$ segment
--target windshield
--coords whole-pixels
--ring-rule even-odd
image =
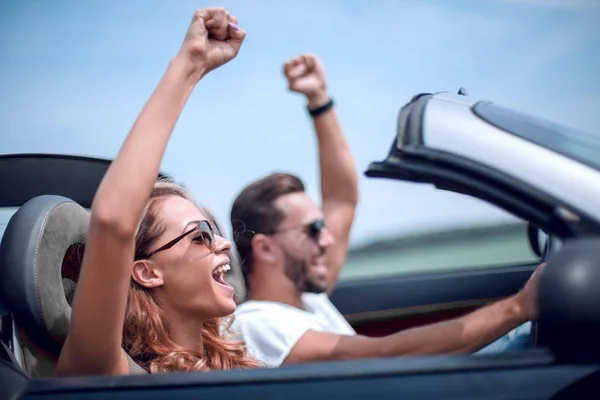
[[[488,102],[478,102],[473,109],[474,113],[479,117],[489,123],[512,134],[578,161],[596,169],[600,171],[600,135],[593,134],[568,127]]]

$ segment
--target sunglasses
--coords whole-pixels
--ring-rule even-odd
[[[210,251],[214,252],[216,248],[215,239],[215,235],[222,236],[222,235],[217,225],[213,220],[212,224],[209,220],[201,220],[194,227],[186,231],[179,236],[145,256],[138,259],[147,259],[158,253],[169,249],[186,237],[194,232],[193,242],[203,242]]]
[[[322,232],[326,227],[325,220],[323,219],[319,219],[304,225],[285,228],[277,229],[270,234],[272,235],[278,233],[300,228],[305,229],[308,236],[316,242],[318,242],[321,236]]]

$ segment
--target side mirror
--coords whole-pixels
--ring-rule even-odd
[[[539,283],[539,301],[538,344],[549,347],[558,360],[570,362],[600,362],[600,238],[582,238],[565,242],[561,248],[549,258]]]
[[[544,258],[546,251],[548,236],[545,232],[528,222],[527,229],[527,233],[530,246],[533,252],[540,258]]]

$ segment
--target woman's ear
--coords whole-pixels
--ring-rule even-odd
[[[134,262],[134,265],[132,271],[132,278],[139,284],[144,287],[149,288],[155,288],[164,285],[163,277],[161,271],[157,268],[155,263],[149,260],[139,260]]]

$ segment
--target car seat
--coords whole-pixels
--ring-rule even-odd
[[[5,304],[12,314],[17,329],[16,334],[19,345],[12,349],[21,353],[16,356],[22,360],[22,368],[33,377],[53,377],[60,350],[69,330],[71,311],[70,301],[74,292],[77,270],[69,267],[77,264],[82,254],[83,246],[89,223],[89,212],[76,203],[64,197],[52,195],[43,195],[28,201],[14,214],[8,224],[0,246],[0,293]]]

